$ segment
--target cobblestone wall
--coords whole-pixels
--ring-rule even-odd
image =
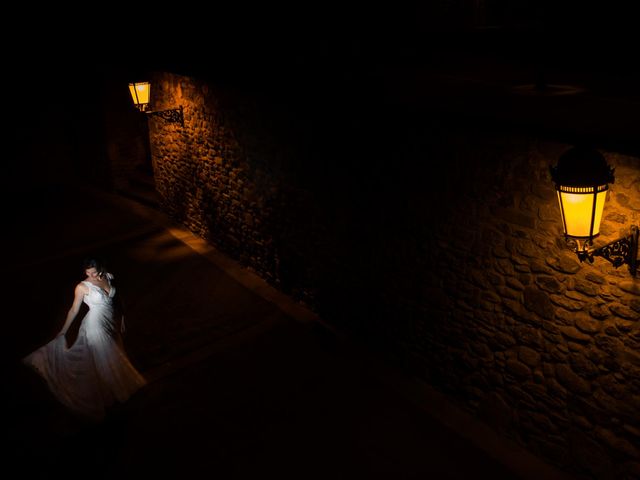
[[[411,367],[498,429],[512,435],[539,455],[567,468],[590,474],[597,478],[635,478],[640,468],[640,279],[632,279],[625,265],[617,269],[601,258],[593,264],[580,264],[564,243],[555,193],[547,169],[568,146],[523,138],[482,136],[477,138],[462,137],[450,139],[452,169],[459,163],[461,174],[450,174],[451,189],[437,194],[440,204],[447,204],[446,215],[432,223],[409,215],[404,223],[411,235],[394,236],[378,270],[397,272],[384,288],[388,316],[394,315],[402,325],[400,336]],[[603,152],[616,171],[616,182],[611,187],[599,242],[603,243],[629,233],[629,226],[640,222],[640,160],[619,154]],[[418,208],[435,200],[428,195],[418,195],[413,204]],[[409,252],[400,264],[391,252],[404,249]]]
[[[171,108],[179,104],[184,106],[185,126],[153,119],[150,125],[152,157],[156,186],[166,211],[193,231],[214,244],[220,249],[273,284],[299,299],[310,301],[310,284],[305,278],[305,267],[302,258],[310,256],[318,236],[312,233],[321,226],[316,220],[318,214],[310,193],[299,185],[295,178],[298,147],[291,131],[295,128],[276,106],[255,96],[237,94],[231,89],[218,89],[202,81],[173,75],[159,75],[155,80],[158,101],[156,109]]]
[[[569,145],[513,134],[464,129],[435,131],[430,126],[368,131],[369,145],[360,144],[368,159],[322,187],[307,178],[316,170],[298,165],[310,161],[305,149],[295,142],[283,112],[267,109],[261,102],[182,77],[162,74],[159,78],[161,106],[185,105],[185,126],[151,123],[151,140],[157,187],[168,213],[286,292],[308,303],[329,321],[379,341],[409,368],[504,434],[513,437],[540,456],[567,469],[600,478],[635,478],[640,472],[640,279],[632,279],[625,266],[616,269],[603,259],[582,265],[564,244],[556,198],[547,169]],[[631,224],[640,224],[640,159],[604,150],[607,159],[616,169],[616,180],[610,191],[599,242],[606,242],[628,232]]]

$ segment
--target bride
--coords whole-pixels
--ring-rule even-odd
[[[92,420],[101,420],[106,413],[105,409],[116,402],[124,402],[147,382],[131,363],[124,350],[121,334],[124,330],[124,317],[116,313],[114,276],[106,271],[100,262],[94,259],[88,259],[84,263],[86,278],[75,286],[74,300],[61,330],[54,339],[25,357],[22,362],[32,367],[44,378],[50,390],[60,402],[73,412]],[[76,341],[68,348],[65,334],[79,312],[83,301],[90,309],[83,318]]]

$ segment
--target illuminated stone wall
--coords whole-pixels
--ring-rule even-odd
[[[403,233],[386,240],[376,268],[385,283],[386,309],[395,338],[400,339],[407,366],[446,392],[497,429],[513,437],[545,459],[599,478],[628,478],[629,472],[638,472],[640,452],[640,278],[633,280],[625,266],[618,269],[598,257],[593,265],[580,263],[564,244],[556,198],[549,179],[548,168],[568,146],[525,138],[467,134],[449,138],[444,159],[460,173],[447,175],[447,191],[432,195],[415,192],[411,210],[402,221]],[[616,182],[611,188],[600,239],[602,243],[628,233],[630,224],[640,224],[640,159],[604,151],[607,160],[616,168]],[[419,211],[435,200],[446,209],[440,218],[420,218]],[[393,252],[407,252],[400,257]]]
[[[374,118],[348,142],[322,137],[336,158],[313,156],[313,148],[299,142],[284,113],[254,98],[215,89],[200,81],[162,74],[160,106],[185,105],[185,128],[155,121],[151,125],[151,142],[157,187],[168,213],[282,290],[307,303],[327,321],[380,345],[395,360],[503,433],[549,461],[567,469],[601,478],[629,478],[640,471],[640,280],[630,278],[626,266],[616,269],[603,259],[583,265],[565,246],[548,168],[569,145],[539,138],[477,126],[422,124],[415,118]],[[630,224],[640,224],[640,158],[602,150],[617,172],[603,220],[601,243],[628,232]]]
[[[254,169],[240,135],[252,131],[248,125],[235,127],[229,112],[219,105],[224,101],[204,84],[181,77],[164,76],[157,85],[170,96],[155,109],[167,108],[180,104],[184,105],[185,127],[166,123],[159,119],[152,119],[151,130],[152,157],[157,189],[167,212],[201,236],[210,240],[228,254],[266,275],[272,271],[274,259],[265,242],[269,235],[263,228],[270,228],[274,212],[267,193],[278,181],[269,177],[257,165]],[[246,98],[239,98],[240,102],[248,102]]]
[[[227,254],[291,295],[308,300],[309,282],[304,280],[303,258],[312,254],[314,246],[314,217],[313,206],[308,199],[309,193],[296,184],[294,162],[298,161],[290,120],[275,107],[254,97],[216,88],[201,81],[175,75],[159,75],[154,82],[158,89],[156,109],[160,110],[180,104],[184,106],[185,127],[150,118],[151,151],[157,190],[161,197],[163,208],[172,216]],[[310,237],[296,240],[301,231]]]

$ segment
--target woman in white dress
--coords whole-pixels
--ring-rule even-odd
[[[106,272],[100,262],[92,258],[84,262],[86,278],[75,287],[74,300],[61,330],[54,339],[24,358],[23,362],[32,367],[44,378],[50,390],[60,402],[73,412],[91,420],[100,420],[105,416],[106,408],[117,402],[124,402],[147,382],[131,363],[124,351],[121,334],[124,330],[124,317],[118,310],[115,303],[116,293],[112,274]],[[89,307],[88,313],[83,317],[76,341],[68,347],[65,334],[78,314],[83,302]]]

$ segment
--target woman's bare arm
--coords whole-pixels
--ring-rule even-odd
[[[80,282],[75,288],[74,294],[74,298],[73,303],[67,314],[64,325],[58,335],[64,335],[77,315],[79,311],[82,304],[84,295],[88,293],[87,291],[87,287]]]

